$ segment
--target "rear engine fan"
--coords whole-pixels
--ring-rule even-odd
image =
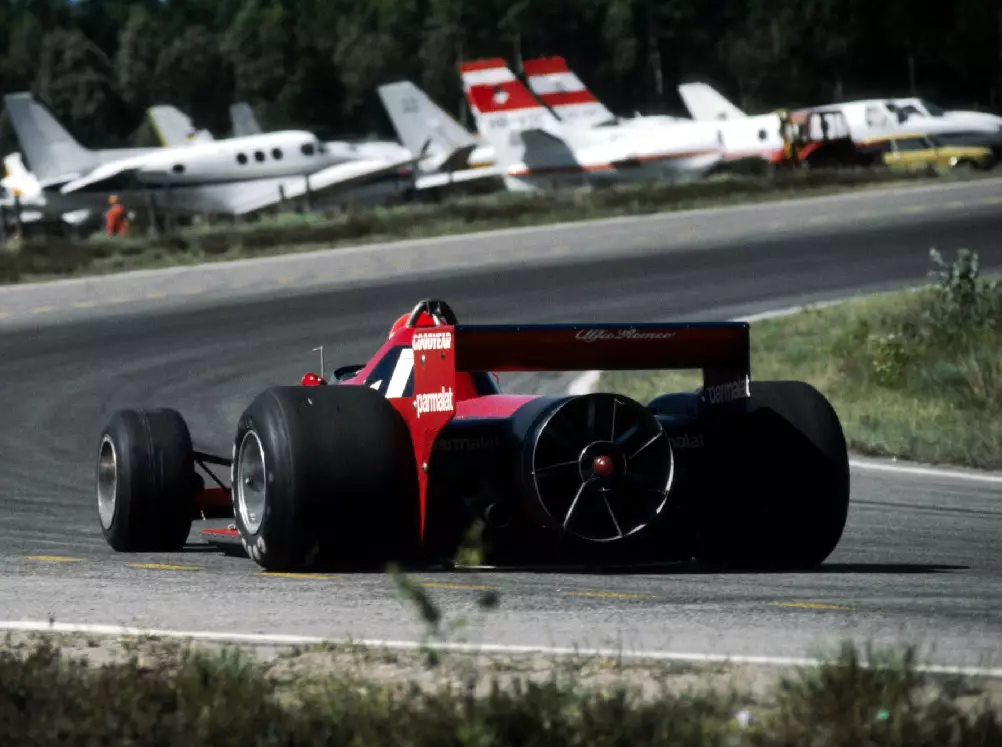
[[[674,458],[670,442],[655,416],[637,401],[615,394],[595,393],[567,399],[549,412],[534,428],[534,436],[527,441],[527,474],[529,486],[546,527],[587,542],[616,542],[636,534],[654,521],[664,509],[674,476]]]

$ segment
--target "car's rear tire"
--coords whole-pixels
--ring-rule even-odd
[[[751,383],[750,412],[718,433],[721,447],[716,494],[702,521],[697,559],[715,568],[779,570],[815,568],[825,561],[839,543],[847,520],[850,491],[848,456],[843,430],[833,407],[817,389],[800,381],[763,381]]]
[[[184,546],[190,532],[200,480],[195,472],[193,449],[189,430],[181,414],[171,409],[128,409],[115,412],[102,432],[97,467],[98,515],[104,537],[112,548],[121,552],[177,551]]]
[[[277,387],[266,390],[251,403],[240,418],[234,442],[232,476],[235,522],[247,553],[264,569],[274,571],[300,571],[319,566],[375,568],[391,560],[406,559],[417,542],[417,476],[409,432],[402,417],[382,395],[365,387],[335,386],[327,387]]]

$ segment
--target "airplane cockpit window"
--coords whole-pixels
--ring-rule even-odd
[[[896,115],[899,123],[904,123],[911,117],[916,116],[923,117],[923,113],[919,108],[912,104],[907,104],[901,105],[888,101],[885,106]]]
[[[313,143],[306,143],[301,146],[301,151],[303,155],[310,156],[314,156],[316,149]]]

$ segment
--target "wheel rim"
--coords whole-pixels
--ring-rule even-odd
[[[532,452],[531,479],[539,502],[551,525],[559,531],[593,543],[619,541],[644,529],[659,515],[666,504],[674,476],[674,459],[671,444],[657,419],[639,403],[621,396],[599,393],[569,400],[554,411],[541,425]]]
[[[266,507],[267,491],[267,474],[262,446],[255,432],[249,431],[243,436],[238,450],[236,479],[237,507],[242,522],[249,533],[256,534],[260,529]]]
[[[108,436],[104,436],[102,440],[99,455],[98,468],[97,491],[99,518],[103,528],[109,529],[113,521],[117,505],[117,456],[114,444]]]

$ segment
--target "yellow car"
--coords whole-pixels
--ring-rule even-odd
[[[996,160],[990,148],[973,146],[945,145],[934,136],[910,134],[902,134],[870,139],[863,144],[863,149],[875,154],[877,160],[890,168],[947,170],[957,168],[990,169],[994,166]]]

